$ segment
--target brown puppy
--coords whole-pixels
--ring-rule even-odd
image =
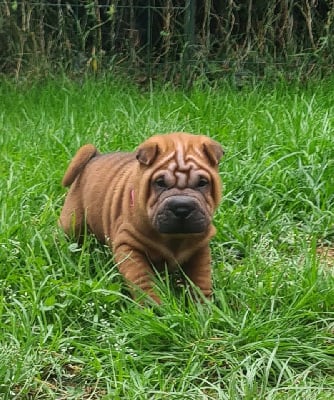
[[[211,274],[209,240],[216,233],[211,221],[213,214],[221,199],[221,182],[218,173],[218,163],[223,153],[221,145],[205,136],[180,133],[170,134],[153,136],[140,145],[134,153],[115,152],[110,154],[100,155],[93,145],[88,144],[80,148],[68,167],[62,182],[64,186],[71,186],[64,203],[59,222],[66,234],[74,234],[78,239],[86,229],[111,247],[119,269],[128,282],[146,292],[159,304],[160,300],[153,289],[152,266],[159,271],[166,266],[170,272],[180,267],[193,283],[199,287],[205,296],[211,296]]]

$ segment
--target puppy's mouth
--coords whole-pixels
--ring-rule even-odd
[[[163,201],[160,205],[153,219],[153,223],[158,232],[164,234],[191,234],[202,233],[206,231],[210,223],[208,216],[201,206],[198,200],[188,196],[177,195],[179,196],[171,196]]]

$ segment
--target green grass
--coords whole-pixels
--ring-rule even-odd
[[[334,221],[334,80],[310,83],[304,87],[286,84],[260,85],[239,90],[227,85],[217,88],[196,88],[186,93],[168,88],[156,88],[146,91],[110,80],[77,83],[62,81],[15,85],[2,81],[0,87],[0,264],[0,399],[7,399],[273,399],[332,399],[334,395],[334,293],[333,260],[326,261],[318,256],[319,245],[333,247]],[[143,308],[129,298],[108,250],[89,237],[82,247],[68,242],[56,224],[65,193],[60,182],[69,160],[79,146],[88,142],[95,143],[101,151],[130,150],[151,134],[179,130],[209,134],[224,145],[227,153],[221,164],[221,175],[224,182],[224,199],[215,217],[218,234],[212,242],[214,278],[214,301],[204,305],[188,303],[183,293],[176,293],[168,280],[157,279],[163,302],[159,309]]]

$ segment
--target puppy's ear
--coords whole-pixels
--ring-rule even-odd
[[[209,139],[209,140],[204,142],[203,145],[204,152],[212,165],[217,166],[221,158],[224,154],[224,150],[222,146],[217,142],[213,140]]]
[[[136,158],[140,163],[145,165],[147,166],[151,165],[154,161],[158,154],[158,145],[155,143],[145,143],[138,147],[138,148],[136,152]]]

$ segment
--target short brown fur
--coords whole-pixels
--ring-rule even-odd
[[[94,146],[89,144],[80,148],[72,160],[65,174],[62,182],[64,186],[70,186],[59,220],[60,225],[68,235],[73,235],[79,239],[86,229],[95,235],[101,241],[108,244],[112,250],[119,269],[132,288],[137,286],[159,303],[160,299],[154,290],[152,264],[157,270],[164,269],[165,263],[170,271],[180,267],[193,283],[198,286],[204,295],[209,297],[212,291],[211,278],[211,260],[209,242],[215,231],[211,221],[212,216],[220,201],[221,195],[221,184],[218,172],[218,162],[223,153],[221,145],[205,136],[181,133],[153,136],[138,147],[137,151],[133,153],[118,152],[100,155]]]

